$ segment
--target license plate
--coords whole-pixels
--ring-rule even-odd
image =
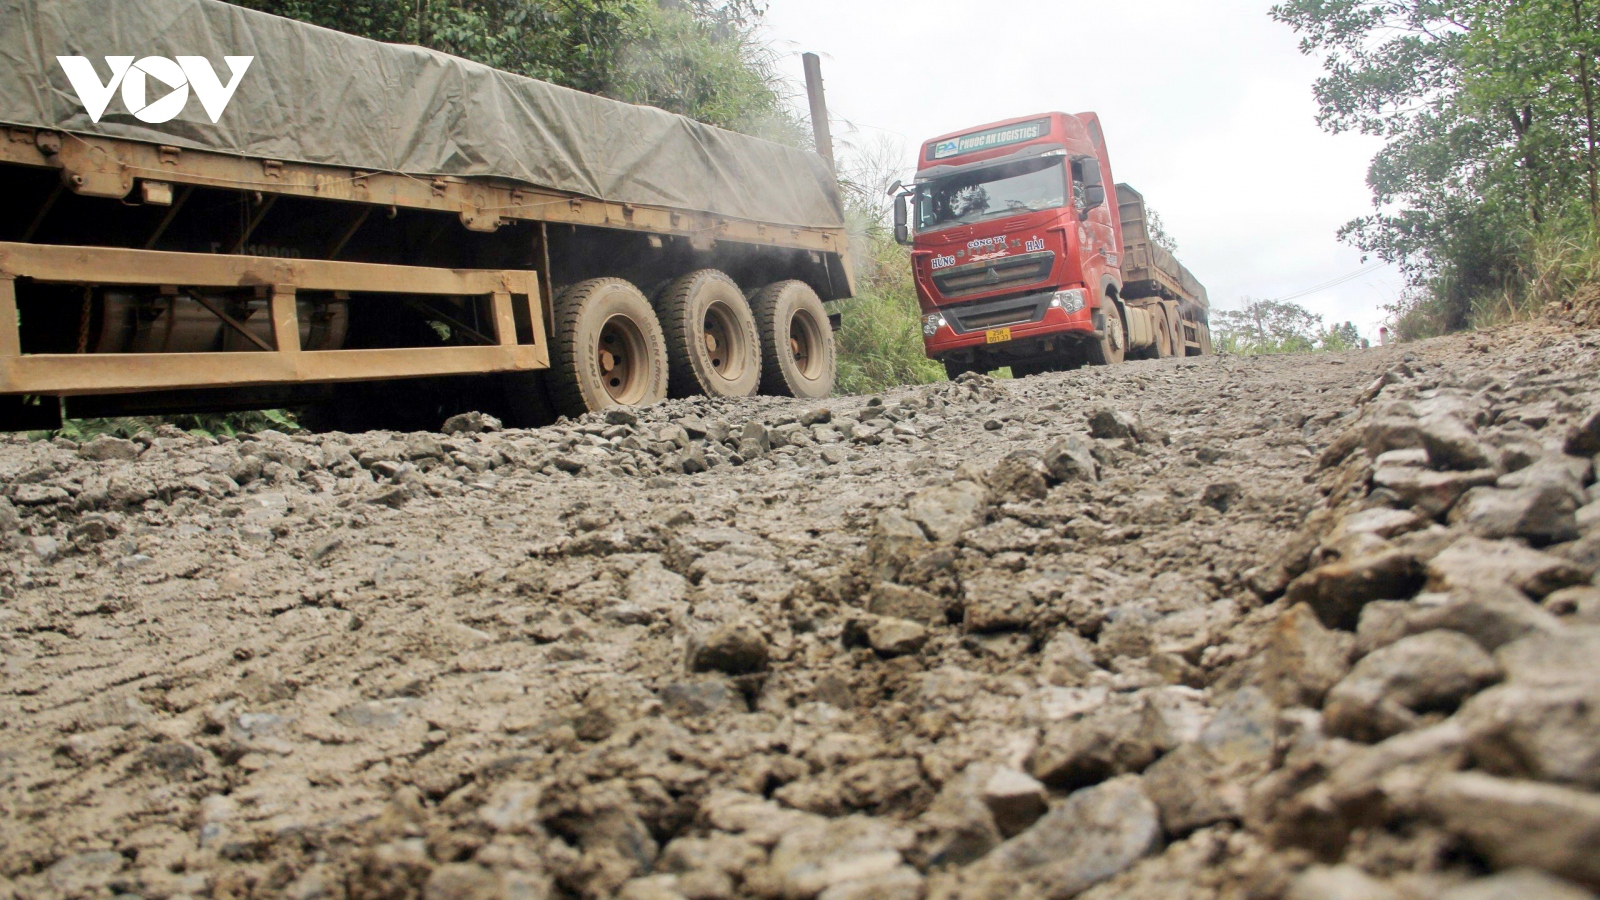
[[[1012,339],[1011,329],[1008,327],[1004,328],[992,329],[986,331],[986,344],[994,344],[1007,342]]]

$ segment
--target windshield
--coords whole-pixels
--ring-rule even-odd
[[[918,192],[918,230],[923,232],[1000,217],[1061,207],[1066,203],[1066,187],[1061,158],[1031,160],[986,168],[946,178],[921,186]]]

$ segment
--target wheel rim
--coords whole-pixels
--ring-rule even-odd
[[[803,310],[797,310],[790,322],[789,333],[789,341],[791,354],[800,377],[813,381],[820,379],[824,367],[823,338],[818,324],[810,314]]]
[[[702,344],[713,373],[720,378],[730,381],[737,381],[744,373],[750,350],[742,339],[734,313],[726,304],[718,302],[708,306],[702,325]]]
[[[643,333],[633,319],[620,315],[608,318],[601,328],[597,342],[596,357],[603,389],[615,404],[632,405],[642,401],[647,385],[648,352]]]
[[[1108,355],[1113,357],[1124,349],[1120,317],[1113,310],[1107,317],[1105,341]]]

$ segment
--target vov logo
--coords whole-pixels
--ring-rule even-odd
[[[166,57],[148,56],[137,60],[132,56],[106,56],[105,60],[111,75],[109,82],[102,82],[92,62],[84,56],[57,56],[58,61],[93,122],[98,123],[119,86],[125,107],[139,120],[154,124],[165,123],[178,116],[187,104],[191,87],[213,124],[218,122],[253,60],[253,56],[224,56],[230,71],[230,81],[223,86],[209,60],[200,56],[178,56],[175,61]],[[149,83],[152,79],[169,89],[164,96],[150,101]]]

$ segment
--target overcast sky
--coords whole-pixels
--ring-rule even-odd
[[[1242,298],[1280,299],[1363,269],[1361,254],[1336,240],[1337,228],[1371,208],[1364,173],[1380,142],[1360,135],[1328,135],[1316,126],[1312,83],[1321,70],[1318,61],[1299,55],[1293,31],[1269,19],[1270,0],[990,0],[986,2],[863,0],[770,0],[765,34],[783,55],[784,74],[803,85],[800,52],[820,53],[837,142],[869,143],[879,134],[903,141],[908,172],[920,142],[939,134],[1016,116],[1052,110],[1099,112],[1105,129],[1115,178],[1139,189],[1163,217],[1186,265],[1208,288],[1214,309],[1237,308]],[[1403,281],[1386,266],[1297,301],[1331,322],[1352,320],[1371,338]]]

